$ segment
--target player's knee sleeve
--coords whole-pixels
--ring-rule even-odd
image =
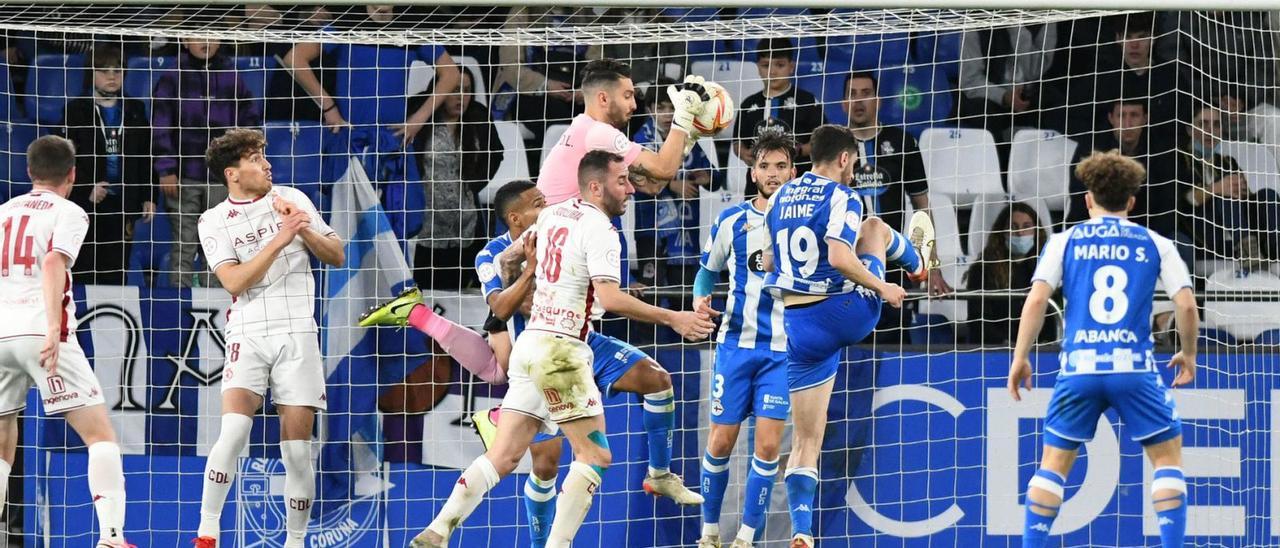
[[[1169,466],[1157,468],[1153,474],[1153,480],[1151,486],[1151,491],[1153,495],[1153,503],[1172,502],[1176,500],[1180,502],[1186,493],[1186,485],[1184,475],[1180,467]],[[1160,493],[1163,491],[1171,491],[1177,493],[1176,495],[1163,497],[1159,499],[1155,498],[1156,493]]]
[[[233,457],[238,456],[248,442],[252,427],[252,417],[234,413],[227,413],[222,416],[220,433],[216,445],[222,445]]]
[[[1038,469],[1028,483],[1028,489],[1037,488],[1046,492],[1056,497],[1060,501],[1064,498],[1065,490],[1065,478],[1057,473],[1049,470],[1042,469]]]

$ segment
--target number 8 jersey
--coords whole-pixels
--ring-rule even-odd
[[[765,221],[772,238],[774,270],[766,275],[765,287],[776,293],[780,291],[818,295],[851,293],[858,287],[830,264],[828,256],[829,240],[835,240],[849,246],[852,253],[862,215],[862,204],[851,189],[830,179],[809,172],[783,185],[770,199]]]
[[[1150,327],[1153,294],[1159,279],[1170,298],[1183,288],[1192,286],[1186,266],[1171,241],[1146,228],[1117,217],[1098,217],[1049,237],[1032,280],[1042,281],[1055,288],[1061,284],[1066,302],[1065,334],[1062,343],[1060,375],[1115,373],[1154,371],[1153,343]]]
[[[585,341],[591,320],[598,318],[602,312],[595,301],[592,280],[600,278],[620,283],[620,260],[621,246],[618,236],[607,215],[590,203],[575,199],[545,208],[539,215],[535,228],[537,236],[536,290],[525,331],[545,331]]]

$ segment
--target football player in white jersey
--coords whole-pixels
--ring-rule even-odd
[[[280,419],[280,452],[286,470],[285,495],[288,503],[285,547],[303,547],[315,486],[311,441],[315,412],[326,408],[324,367],[314,318],[315,284],[309,263],[312,255],[333,267],[344,264],[344,243],[324,221],[304,193],[289,187],[272,187],[271,166],[264,157],[265,139],[259,131],[237,128],[212,141],[206,154],[211,173],[228,186],[228,198],[201,215],[198,228],[207,264],[234,299],[225,324],[226,354],[222,377],[222,419],[219,437],[209,454],[205,474],[197,548],[217,547],[220,515],[237,468],[237,458],[248,442],[253,416],[262,405],[269,388]]]
[[[70,272],[90,224],[87,215],[80,207],[66,199],[75,179],[75,151],[72,142],[54,135],[36,139],[27,149],[28,172],[35,187],[30,193],[13,198],[0,207],[0,305],[8,318],[0,324],[0,508],[3,504],[18,440],[17,417],[24,408],[29,388],[36,385],[47,414],[61,414],[88,446],[88,485],[101,530],[97,547],[129,547],[123,537],[126,500],[121,453],[105,407],[101,386],[75,336],[76,322]]]
[[[544,208],[535,227],[537,238],[536,290],[529,320],[513,347],[508,374],[510,384],[502,405],[504,413],[492,453],[507,452],[503,445],[516,444],[526,448],[538,432],[553,433],[562,428],[576,457],[561,488],[547,547],[568,547],[590,508],[593,496],[612,459],[605,432],[601,394],[593,378],[593,354],[586,341],[591,320],[598,318],[602,310],[640,321],[665,325],[691,340],[705,339],[715,327],[707,313],[669,311],[643,303],[620,289],[620,241],[609,219],[623,214],[633,190],[623,157],[608,151],[591,151],[584,156],[578,169],[582,197]],[[477,458],[461,475],[449,498],[433,522],[410,543],[413,548],[445,547],[452,531],[474,511],[483,496],[513,467],[490,460],[487,454]]]

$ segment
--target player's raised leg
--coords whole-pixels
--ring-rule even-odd
[[[500,384],[506,381],[506,375],[488,342],[478,333],[439,315],[423,302],[421,292],[415,287],[410,287],[394,298],[369,310],[359,318],[358,325],[362,327],[377,326],[410,326],[428,335],[462,366],[486,382]]]
[[[545,546],[555,511],[556,482],[563,444],[560,437],[539,433],[534,438],[529,448],[532,464],[532,469],[526,480],[523,490],[523,499],[529,523],[530,542],[533,548],[541,548]],[[497,426],[500,421],[501,408],[493,408],[473,413],[473,425],[487,452],[495,445],[498,432]]]
[[[648,470],[643,485],[646,492],[656,496],[666,496],[683,505],[694,505],[703,503],[703,497],[685,486],[682,477],[670,471],[672,430],[675,424],[675,402],[673,386],[670,375],[663,367],[634,347],[613,337],[593,334],[588,337],[595,356],[594,366],[597,383],[603,391],[611,393],[621,392],[640,394],[643,398],[643,425],[646,431],[648,447]],[[626,371],[615,381],[618,370]]]
[[[219,434],[207,458],[203,482],[200,520],[195,543],[198,548],[214,548],[221,534],[220,523],[222,511],[232,484],[237,473],[239,456],[247,445],[252,426],[252,417],[262,405],[263,397],[246,388],[229,388],[222,392],[222,406],[223,412]]]

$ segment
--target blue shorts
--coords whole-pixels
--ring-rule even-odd
[[[621,378],[636,364],[645,359],[650,359],[644,352],[633,346],[616,338],[591,331],[588,335],[587,342],[593,353],[593,375],[597,386],[604,397],[610,397],[617,394],[612,389],[613,384]],[[533,443],[537,443],[555,438],[561,435],[550,436],[540,433],[534,438]]]
[[[764,349],[746,349],[728,345],[717,346],[712,388],[711,421],[717,424],[738,425],[751,415],[785,421],[789,413],[790,403],[787,381],[787,353]]]
[[[1181,423],[1171,395],[1158,374],[1149,372],[1138,373],[1084,374],[1060,376],[1057,380],[1046,416],[1045,431],[1045,444],[1065,450],[1074,450],[1082,443],[1093,439],[1100,416],[1110,407],[1116,410],[1133,440],[1145,445],[1163,442],[1181,436]]]
[[[834,378],[839,364],[840,352],[844,347],[859,343],[871,333],[879,321],[882,301],[878,295],[869,289],[860,287],[852,293],[834,295],[824,300],[786,308],[784,315],[785,330],[788,338],[788,386],[792,393],[821,385]],[[881,260],[871,255],[858,256],[872,273],[880,279],[884,278],[885,267]]]

